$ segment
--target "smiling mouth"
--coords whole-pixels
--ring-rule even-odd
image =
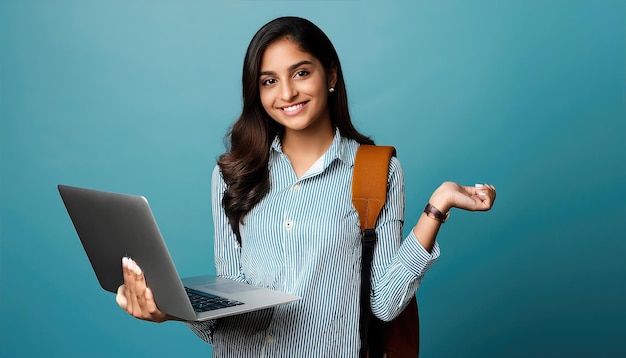
[[[287,113],[291,113],[297,111],[306,105],[309,102],[302,102],[291,106],[285,107],[281,107],[280,109],[285,112]]]

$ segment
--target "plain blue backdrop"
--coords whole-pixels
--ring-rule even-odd
[[[422,1],[399,3],[356,1],[67,1],[0,1],[0,356],[90,357],[209,356],[211,349],[179,323],[152,324],[131,319],[115,305],[114,296],[100,289],[55,187],[60,183],[148,196],[181,276],[214,272],[210,207],[210,175],[218,155],[224,151],[223,137],[241,107],[240,76],[246,46],[257,29],[275,16],[294,15],[310,18],[330,36],[342,58],[355,126],[381,144],[395,145],[406,173],[408,233],[433,189],[445,179],[468,184],[486,182],[495,184],[499,194],[493,211],[484,214],[454,211],[438,237],[443,253],[417,292],[421,310],[422,357],[626,357],[626,307],[626,3],[622,1]]]

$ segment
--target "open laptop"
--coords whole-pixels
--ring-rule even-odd
[[[181,279],[179,276],[145,197],[101,191],[64,185],[58,185],[59,192],[99,282],[103,289],[115,293],[124,280],[121,263],[122,257],[130,257],[136,261],[144,273],[148,286],[153,292],[157,307],[163,312],[182,319],[192,321],[200,321],[239,314],[299,300],[298,296],[209,275]]]

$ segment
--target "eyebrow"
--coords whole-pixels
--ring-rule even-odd
[[[313,62],[308,60],[304,60],[290,66],[288,71],[292,71],[299,67],[303,65],[311,65],[314,63]],[[261,71],[259,74],[259,76],[268,75],[273,75],[277,74],[273,71]]]

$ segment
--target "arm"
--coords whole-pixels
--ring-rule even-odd
[[[394,157],[389,164],[388,185],[386,202],[378,217],[376,225],[377,241],[372,263],[371,292],[371,306],[373,314],[381,320],[388,321],[396,317],[410,301],[420,284],[424,274],[438,257],[439,252],[436,243],[431,253],[424,250],[411,232],[403,241],[403,226],[405,214],[405,192],[404,175],[398,159]]]
[[[241,270],[240,260],[241,258],[241,248],[231,227],[228,219],[222,205],[222,199],[226,188],[226,184],[223,179],[218,166],[215,166],[212,176],[212,208],[214,228],[214,258],[217,275],[226,278],[238,281],[245,282],[245,276]]]
[[[387,321],[396,317],[408,303],[415,293],[421,282],[425,273],[439,257],[439,248],[435,239],[441,223],[422,213],[420,219],[404,241],[402,241],[402,230],[404,215],[404,176],[399,162],[396,158],[392,158],[389,172],[387,201],[378,219],[376,228],[378,239],[372,265],[372,311],[379,318]],[[452,207],[458,207],[467,210],[489,210],[495,198],[495,190],[491,185],[480,188],[460,186],[454,183],[445,182],[432,194],[430,203],[445,213]]]
[[[226,186],[218,166],[216,165],[212,174],[212,210],[214,229],[214,259],[217,275],[223,277],[238,281],[245,282],[245,277],[241,271],[240,262],[240,255],[241,251],[235,235],[231,228],[227,217],[222,206],[222,199]],[[218,326],[219,320],[209,320],[201,322],[186,322],[187,327],[202,340],[213,345],[213,335]]]

